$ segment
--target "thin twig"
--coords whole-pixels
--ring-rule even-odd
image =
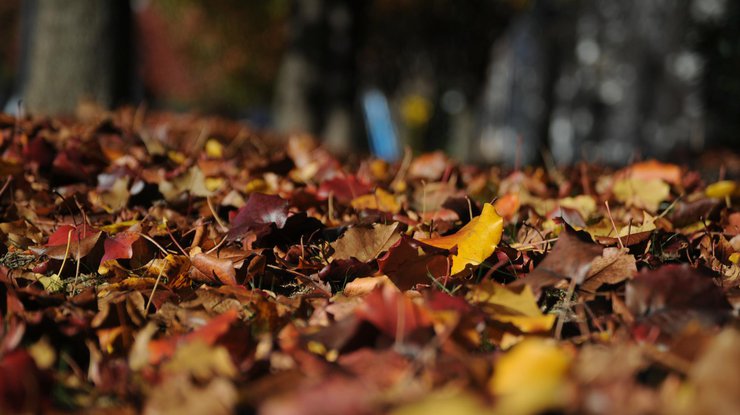
[[[153,287],[147,302],[145,309],[145,311],[148,310],[152,302],[155,291],[161,279],[161,277],[164,271],[165,265],[164,267],[164,263],[160,268],[160,269],[159,273],[155,281],[155,283]]]
[[[605,205],[607,210],[608,216],[611,222],[614,232],[615,230],[616,238],[617,238],[621,249],[624,249],[624,245],[619,234],[619,232],[617,229],[609,207],[608,201],[605,201]]]

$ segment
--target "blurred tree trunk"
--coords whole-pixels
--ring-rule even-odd
[[[131,62],[131,11],[127,0],[32,0],[26,2],[31,11],[29,38],[23,40],[27,49],[25,66],[26,71],[23,89],[26,104],[30,112],[48,114],[72,114],[80,102],[88,100],[107,108],[120,103],[126,98],[130,90],[132,69]]]
[[[290,44],[282,63],[276,86],[274,111],[276,128],[283,132],[301,131],[320,135],[329,147],[338,152],[345,153],[353,148],[356,123],[354,112],[357,80],[356,55],[361,40],[362,20],[370,0],[294,0],[292,4],[292,12],[290,20]]]

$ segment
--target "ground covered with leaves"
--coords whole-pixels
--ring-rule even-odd
[[[461,165],[436,152],[390,164],[368,158],[340,162],[309,137],[296,135],[283,142],[226,120],[167,115],[148,115],[133,110],[69,121],[0,116],[0,340],[0,413],[168,413],[353,414],[740,413],[740,335],[737,320],[740,297],[740,184],[718,164],[702,174],[677,165],[645,161],[617,170],[584,164],[569,168],[506,169]]]

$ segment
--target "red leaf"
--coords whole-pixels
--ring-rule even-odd
[[[252,193],[244,206],[239,209],[231,222],[231,228],[228,234],[229,239],[235,239],[241,236],[249,230],[263,230],[273,224],[278,228],[282,228],[285,224],[288,217],[288,202],[278,196],[256,193]]]
[[[46,245],[38,251],[54,259],[63,259],[65,255],[69,255],[76,259],[84,257],[91,251],[97,242],[102,232],[95,228],[91,227],[86,224],[76,226],[70,225],[64,225],[60,227],[50,236]]]
[[[391,338],[395,338],[399,335],[404,337],[420,328],[432,326],[432,322],[427,310],[420,307],[390,284],[384,284],[363,298],[365,303],[357,309],[356,313],[358,317],[369,322]]]
[[[105,239],[104,244],[104,254],[101,261],[117,259],[130,259],[133,255],[133,249],[132,247],[133,243],[140,239],[139,233],[133,232],[125,231],[117,234],[114,237]]]
[[[388,252],[378,259],[379,270],[386,275],[402,290],[407,290],[412,288],[418,284],[433,284],[433,280],[447,275],[449,267],[449,263],[446,256],[442,255],[424,254],[420,255],[417,248],[413,246],[407,238],[402,238],[389,248]]]
[[[342,178],[335,178],[322,182],[318,191],[318,196],[323,199],[328,199],[330,195],[338,201],[347,204],[357,197],[372,192],[372,187],[368,184],[359,180],[353,174]]]
[[[148,345],[150,364],[156,364],[173,355],[178,345],[184,342],[199,340],[209,345],[215,344],[218,339],[227,332],[232,324],[238,318],[238,313],[236,309],[230,309],[222,314],[212,319],[202,327],[188,334],[151,341]]]

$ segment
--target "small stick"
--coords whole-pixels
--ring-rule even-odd
[[[576,282],[575,278],[572,278],[566,295],[565,300],[567,303],[567,307],[570,308],[570,302],[575,290]],[[555,334],[555,338],[559,340],[561,338],[562,330],[564,323],[563,313],[558,317],[558,321],[556,327]]]
[[[217,214],[214,208],[211,200],[210,197],[206,197],[207,204],[215,220],[221,229],[221,231],[225,232],[228,231],[228,228]]]
[[[624,245],[619,234],[619,232],[617,229],[611,213],[608,201],[605,201],[605,203],[609,218],[613,227],[621,249],[624,249]]]
[[[155,281],[155,283],[153,287],[147,302],[145,309],[145,311],[148,310],[152,302],[155,291],[161,279],[161,277],[164,271],[165,265],[164,267],[164,263],[160,268],[160,270],[158,276]]]

